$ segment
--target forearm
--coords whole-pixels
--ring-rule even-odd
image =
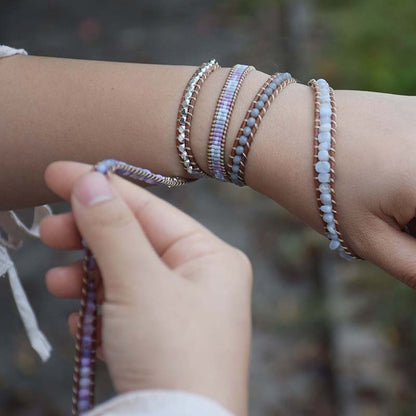
[[[185,86],[196,67],[184,66],[151,65],[52,58],[29,56],[15,56],[0,60],[1,103],[2,124],[1,137],[3,154],[0,189],[2,197],[1,208],[16,208],[50,202],[56,199],[46,188],[43,181],[43,171],[52,160],[74,160],[92,163],[102,159],[112,157],[168,175],[186,176],[177,153],[175,135],[178,106]],[[281,92],[266,114],[255,137],[247,164],[246,179],[249,186],[270,197],[322,233],[323,227],[318,213],[314,188],[312,162],[313,142],[313,98],[311,89],[301,84],[291,84]],[[336,93],[338,112],[337,157],[337,181],[345,181],[344,172],[345,163],[355,163],[348,159],[348,146],[356,146],[357,123],[364,118],[367,125],[362,125],[361,134],[377,136],[377,120],[385,120],[388,108],[375,113],[372,104],[380,106],[381,94],[341,91]],[[198,164],[206,171],[207,165],[207,141],[217,99],[228,73],[228,68],[214,71],[202,87],[196,103],[192,125],[191,145]],[[247,77],[242,87],[231,118],[226,147],[226,156],[230,153],[232,145],[249,104],[268,75],[259,71],[253,71]],[[338,202],[342,204],[343,194],[338,194]]]
[[[48,163],[58,159],[69,159],[93,163],[103,158],[114,157],[169,175],[185,175],[176,151],[175,132],[178,105],[185,85],[196,67],[148,65],[26,56],[15,56],[0,61],[2,99],[0,105],[3,122],[1,139],[4,157],[1,175],[2,208],[32,205],[53,200],[43,183],[43,172]],[[259,128],[247,168],[247,181],[252,187],[270,195],[279,195],[295,172],[302,169],[299,159],[296,168],[290,160],[306,147],[299,143],[311,131],[312,113],[311,95],[307,87],[293,85],[284,90]],[[229,70],[225,68],[211,74],[202,88],[194,112],[191,142],[197,161],[204,170],[207,165],[206,149],[208,134],[218,95]],[[226,153],[230,152],[233,141],[250,102],[268,75],[254,70],[243,85],[230,122]],[[309,169],[310,159],[306,153],[302,158]],[[297,110],[292,112],[295,102]]]

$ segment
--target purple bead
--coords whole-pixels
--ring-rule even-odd
[[[90,395],[90,393],[88,389],[83,388],[81,389],[80,389],[78,393],[78,397],[81,399],[88,399]]]
[[[91,383],[91,380],[87,377],[81,377],[79,381],[79,386],[83,388],[89,387]]]
[[[82,366],[90,366],[91,364],[91,359],[86,357],[82,357],[80,360],[81,367]]]
[[[83,335],[92,335],[94,331],[94,326],[91,324],[84,324],[83,327]]]
[[[83,335],[85,336],[82,336],[81,341],[82,347],[86,346],[90,347],[91,346],[93,341],[91,336],[87,335]]]
[[[81,354],[81,364],[83,358],[87,358],[90,359],[92,352],[91,348],[83,347],[82,345]]]
[[[89,367],[82,367],[80,370],[80,376],[83,377],[89,377],[91,373],[91,368]]]
[[[85,309],[87,313],[91,313],[95,312],[96,308],[96,304],[90,301],[87,301]]]
[[[79,411],[83,411],[88,410],[90,405],[89,400],[81,399],[83,400],[79,400],[77,404],[78,405],[78,409]]]

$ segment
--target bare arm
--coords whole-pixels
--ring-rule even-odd
[[[164,174],[184,176],[175,146],[176,115],[183,88],[196,67],[149,65],[51,58],[31,56],[15,56],[0,60],[2,161],[0,191],[2,196],[1,209],[31,206],[56,200],[43,183],[43,171],[52,160],[64,159],[93,163],[103,158],[114,157]],[[406,270],[386,258],[391,249],[380,245],[380,238],[398,230],[415,216],[416,206],[414,155],[416,151],[416,102],[414,97],[355,91],[336,91],[338,114],[336,165],[336,188],[340,228],[348,245],[357,253],[374,262],[403,280],[413,281],[413,268],[408,265]],[[316,204],[312,170],[313,99],[311,90],[303,84],[289,85],[278,97],[262,121],[247,163],[246,176],[248,185],[272,198],[319,232],[324,233]],[[206,150],[208,134],[217,99],[228,72],[225,67],[210,76],[201,90],[194,112],[191,142],[198,163],[205,169],[207,163]],[[234,110],[227,139],[227,155],[249,104],[268,75],[254,70],[247,76]],[[402,235],[389,236],[397,239],[396,248],[401,247]],[[415,242],[405,241],[409,251]]]

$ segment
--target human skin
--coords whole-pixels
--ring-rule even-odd
[[[55,162],[46,170],[46,181],[51,190],[64,199],[71,201],[72,212],[48,217],[40,224],[41,240],[53,248],[81,249],[81,233],[93,252],[102,276],[97,290],[102,309],[99,326],[101,348],[98,354],[105,359],[116,391],[120,393],[144,389],[164,389],[188,391],[206,396],[220,403],[236,415],[247,415],[247,395],[251,329],[251,316],[250,312],[252,279],[251,266],[246,256],[214,235],[196,221],[161,199],[123,179],[113,176],[108,180],[101,174],[91,172],[91,166],[68,162]],[[55,295],[61,297],[81,297],[82,265],[79,261],[71,265],[50,269],[47,275],[48,288]],[[70,331],[75,334],[79,314],[74,312],[69,319]]]
[[[35,205],[57,200],[43,183],[42,174],[52,160],[67,159],[93,163],[101,159],[112,157],[168,175],[184,175],[175,146],[175,130],[178,105],[184,86],[196,67],[148,65],[50,58],[31,56],[15,56],[0,60],[1,95],[0,110],[3,118],[2,133],[3,158],[1,187],[3,209]],[[415,185],[416,169],[412,159],[416,151],[416,97],[357,91],[335,91],[338,113],[335,187],[340,229],[348,247],[361,257],[372,262],[412,287],[416,285],[416,242],[413,238],[400,229],[415,217],[416,199]],[[318,232],[324,235],[324,228],[319,215],[314,188],[312,162],[313,98],[311,89],[301,84],[289,85],[274,102],[261,124],[250,153],[246,171],[247,185],[273,199]],[[208,134],[217,99],[229,69],[222,69],[211,75],[203,86],[194,111],[191,142],[196,159],[202,168],[206,168],[206,148]],[[249,104],[268,75],[259,71],[252,71],[244,83],[231,120],[226,149],[227,155]]]

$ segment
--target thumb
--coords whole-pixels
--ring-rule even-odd
[[[377,225],[378,226],[374,227],[375,231],[371,239],[371,249],[365,256],[366,259],[374,263],[410,287],[416,288],[416,239],[410,235],[391,225],[380,219]]]
[[[120,300],[129,295],[136,287],[141,286],[151,279],[145,279],[150,276],[154,279],[163,269],[164,265],[148,240],[134,214],[125,202],[120,196],[115,188],[103,174],[95,172],[91,172],[84,175],[75,182],[71,195],[71,201],[74,217],[80,233],[86,241],[93,254],[100,269],[107,298],[115,296]]]

